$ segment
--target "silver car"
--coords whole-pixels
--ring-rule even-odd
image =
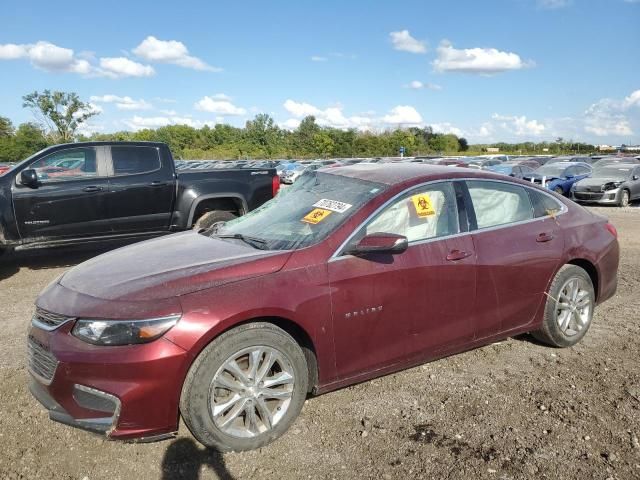
[[[634,164],[616,163],[603,166],[595,169],[591,177],[579,181],[574,184],[571,189],[571,195],[574,201],[582,203],[613,204],[624,207],[628,206],[630,202],[640,198],[640,165]]]

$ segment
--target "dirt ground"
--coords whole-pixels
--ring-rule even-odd
[[[0,266],[0,320],[4,328],[0,340],[0,478],[92,479],[255,478],[337,478],[402,479],[406,478],[495,479],[543,478],[556,479],[640,479],[640,314],[640,207],[624,209],[600,208],[596,211],[609,217],[619,230],[621,249],[618,295],[598,308],[591,329],[582,343],[571,349],[558,350],[539,345],[526,335],[308,400],[298,421],[282,439],[256,452],[223,454],[206,450],[196,443],[182,424],[177,439],[151,444],[129,444],[114,442],[52,422],[28,392],[25,362],[25,337],[36,294],[65,269],[96,254],[96,250],[53,251],[16,256]]]

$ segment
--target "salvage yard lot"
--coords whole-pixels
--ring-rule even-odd
[[[127,444],[106,441],[96,436],[51,422],[44,411],[28,393],[25,360],[25,336],[36,295],[66,269],[98,253],[94,250],[55,250],[19,255],[0,264],[0,308],[3,332],[0,338],[0,403],[2,407],[0,437],[0,478],[104,479],[213,478],[532,478],[640,478],[640,316],[640,208],[594,208],[598,213],[608,216],[618,229],[621,248],[618,294],[596,310],[593,325],[582,343],[571,349],[560,350],[541,346],[526,335],[308,400],[299,419],[282,439],[256,452],[223,454],[205,450],[193,441],[183,424],[177,439],[151,444]]]

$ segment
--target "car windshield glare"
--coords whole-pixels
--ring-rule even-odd
[[[228,222],[208,232],[212,236],[226,236],[239,234],[264,240],[264,248],[271,250],[284,250],[308,247],[324,239],[335,230],[371,199],[385,190],[386,185],[317,171],[307,171],[291,187],[284,189],[274,198],[248,214]]]
[[[612,165],[599,168],[594,171],[593,178],[604,178],[611,179],[624,180],[630,177],[632,171],[632,167],[617,167]]]

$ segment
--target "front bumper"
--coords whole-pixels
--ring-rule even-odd
[[[602,204],[617,204],[619,201],[620,188],[603,192],[592,192],[573,190],[572,193],[572,199],[577,202],[581,203]]]
[[[96,346],[85,343],[71,335],[72,321],[51,332],[32,326],[29,332],[29,344],[35,344],[52,362],[48,370],[41,364],[33,361],[33,349],[30,345],[31,394],[48,410],[51,420],[104,435],[111,439],[128,439],[145,440],[165,438],[177,431],[179,397],[186,370],[186,354],[184,350],[163,338],[147,344],[112,347]]]

